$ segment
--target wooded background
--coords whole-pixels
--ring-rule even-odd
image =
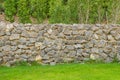
[[[5,14],[5,19],[11,22],[14,22],[17,15],[19,22],[24,23],[32,23],[32,19],[38,23],[42,23],[46,20],[48,20],[50,24],[51,23],[68,23],[66,24],[79,23],[89,24],[100,23],[110,23],[115,24],[120,23],[120,0],[0,0],[0,10],[1,14]]]

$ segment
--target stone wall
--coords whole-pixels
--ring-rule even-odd
[[[17,62],[22,61],[27,61],[29,62],[34,61],[38,61],[44,64],[52,64],[68,62],[81,62],[86,61],[91,59],[96,60],[101,60],[105,62],[111,62],[115,59],[116,59],[120,60],[120,25],[111,25],[97,24],[93,25],[85,24],[75,24],[71,25],[59,24],[36,24],[38,25],[30,24],[16,24],[18,23],[8,24],[0,22],[0,64],[4,64],[9,65],[15,63],[17,60]]]

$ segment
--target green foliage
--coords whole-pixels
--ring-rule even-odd
[[[64,4],[62,1],[63,0],[51,0],[50,3],[50,8],[49,12],[50,16],[50,22],[53,23],[71,23],[69,22],[70,20],[70,11],[69,6]]]
[[[29,0],[18,0],[18,5],[17,10],[18,8],[18,13],[17,13],[19,17],[20,22],[25,23],[30,23],[31,22],[30,17],[30,9]]]
[[[5,1],[1,0],[0,1],[0,14],[4,12],[3,2]]]
[[[31,8],[30,13],[31,11],[31,15],[35,18],[37,18],[38,22],[42,22],[46,17],[47,19],[49,8],[48,3],[49,5],[49,0],[30,0]]]
[[[16,0],[6,0],[4,4],[5,8],[5,9],[6,20],[10,20],[8,21],[12,22],[14,21],[14,16],[16,12]]]
[[[102,23],[120,23],[120,0],[1,0],[0,2],[0,11],[4,11],[3,4],[1,4],[1,2],[5,1],[4,6],[5,4],[5,11],[6,19],[10,21],[14,21],[14,17],[17,13],[20,21],[20,22],[24,23],[28,23],[32,21],[29,19],[33,17],[33,18],[37,19],[38,22],[41,23],[46,19],[49,19],[50,23],[83,23],[87,24]]]

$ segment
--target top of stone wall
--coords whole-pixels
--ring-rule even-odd
[[[30,26],[28,27],[32,26],[36,27],[37,26],[38,27],[50,25],[53,26],[63,26],[67,27],[72,26],[76,27],[77,26],[82,26],[87,27],[85,26],[90,27],[94,27],[92,26],[97,27],[103,27],[107,26],[112,27],[120,27],[120,24],[61,24],[63,23],[55,24],[36,24],[26,23],[28,24],[17,23],[13,22],[15,23],[10,23],[2,22],[1,20],[0,25],[0,27],[5,27],[9,25],[10,26],[22,26],[26,27]]]

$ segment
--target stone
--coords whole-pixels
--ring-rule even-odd
[[[92,48],[91,51],[93,53],[99,53],[99,49],[97,48]]]
[[[36,42],[35,45],[35,47],[42,47],[42,43],[40,42]]]
[[[56,62],[50,62],[51,67],[52,66],[56,65]]]
[[[7,52],[11,50],[11,46],[9,45],[4,46],[2,47],[3,51],[6,51]]]
[[[28,47],[25,45],[18,45],[18,48],[22,49],[26,49]]]
[[[73,50],[74,48],[75,47],[71,45],[67,45],[66,48],[69,50]]]
[[[7,24],[6,28],[6,32],[9,31],[11,31],[13,28],[14,30],[14,28],[13,24]]]
[[[74,31],[73,29],[72,34],[74,35],[78,35],[79,33],[79,31]]]
[[[73,45],[76,46],[74,47],[78,49],[79,48],[84,48],[84,46],[80,44]]]
[[[93,34],[93,32],[91,31],[86,31],[85,34],[85,36],[91,38]]]
[[[21,58],[26,59],[29,57],[25,54],[23,54],[22,53]]]
[[[38,35],[38,33],[34,32],[29,32],[29,37],[34,38],[36,38]]]
[[[0,41],[0,47],[4,46],[5,44],[5,42],[1,40]]]
[[[93,47],[93,43],[89,42],[86,44],[85,43],[85,48],[92,48]]]
[[[97,34],[92,35],[94,36],[94,39],[97,39],[98,41],[99,37]]]
[[[19,49],[14,52],[17,54],[21,54],[23,52],[21,51],[23,50]]]
[[[105,47],[107,43],[105,40],[100,40],[98,46],[99,47]]]
[[[34,38],[30,38],[30,40],[28,40],[32,43],[35,43],[36,41],[36,39]]]
[[[20,39],[20,35],[18,34],[13,34],[10,36],[10,40],[15,40]]]
[[[52,34],[53,30],[51,29],[50,28],[47,32],[50,34]]]
[[[108,35],[108,40],[111,41],[115,41],[115,39],[111,36],[113,35]]]
[[[103,34],[103,32],[100,28],[97,32],[96,30],[96,34],[101,35]]]
[[[87,53],[82,53],[82,56],[89,58],[89,54]]]
[[[105,60],[106,63],[109,63],[113,62],[113,59],[109,57],[108,56]]]
[[[30,36],[28,32],[26,31],[22,31],[22,32],[21,36],[24,37],[28,38]]]
[[[19,41],[20,44],[26,44],[27,40],[26,38],[20,38]]]
[[[65,36],[66,35],[71,35],[72,33],[73,32],[67,29],[64,31]]]
[[[0,57],[4,56],[3,55],[3,53],[0,53]]]
[[[65,58],[63,59],[65,63],[66,61],[68,63],[69,62],[73,62],[75,60],[71,58]]]
[[[49,56],[54,56],[56,53],[56,51],[54,50],[52,50],[47,53]]]
[[[35,59],[35,61],[40,62],[42,61],[42,57],[39,55],[37,55]]]
[[[95,54],[91,54],[90,57],[90,59],[94,60],[98,60],[99,59],[99,55]]]
[[[20,57],[20,56],[16,54],[15,57],[15,59],[19,59]]]
[[[0,31],[0,37],[5,35],[5,32],[4,31]]]
[[[117,34],[115,37],[115,39],[120,41],[120,34]]]
[[[113,47],[111,46],[107,46],[104,48],[104,52],[108,54],[111,52]]]
[[[105,59],[109,56],[108,55],[104,53],[102,53],[98,54],[104,59]]]
[[[84,36],[77,36],[76,35],[75,40],[86,40],[86,37]]]
[[[82,54],[83,50],[84,49],[77,49],[77,55]]]
[[[49,56],[48,55],[44,55],[42,58],[42,60],[48,60],[49,58]]]

